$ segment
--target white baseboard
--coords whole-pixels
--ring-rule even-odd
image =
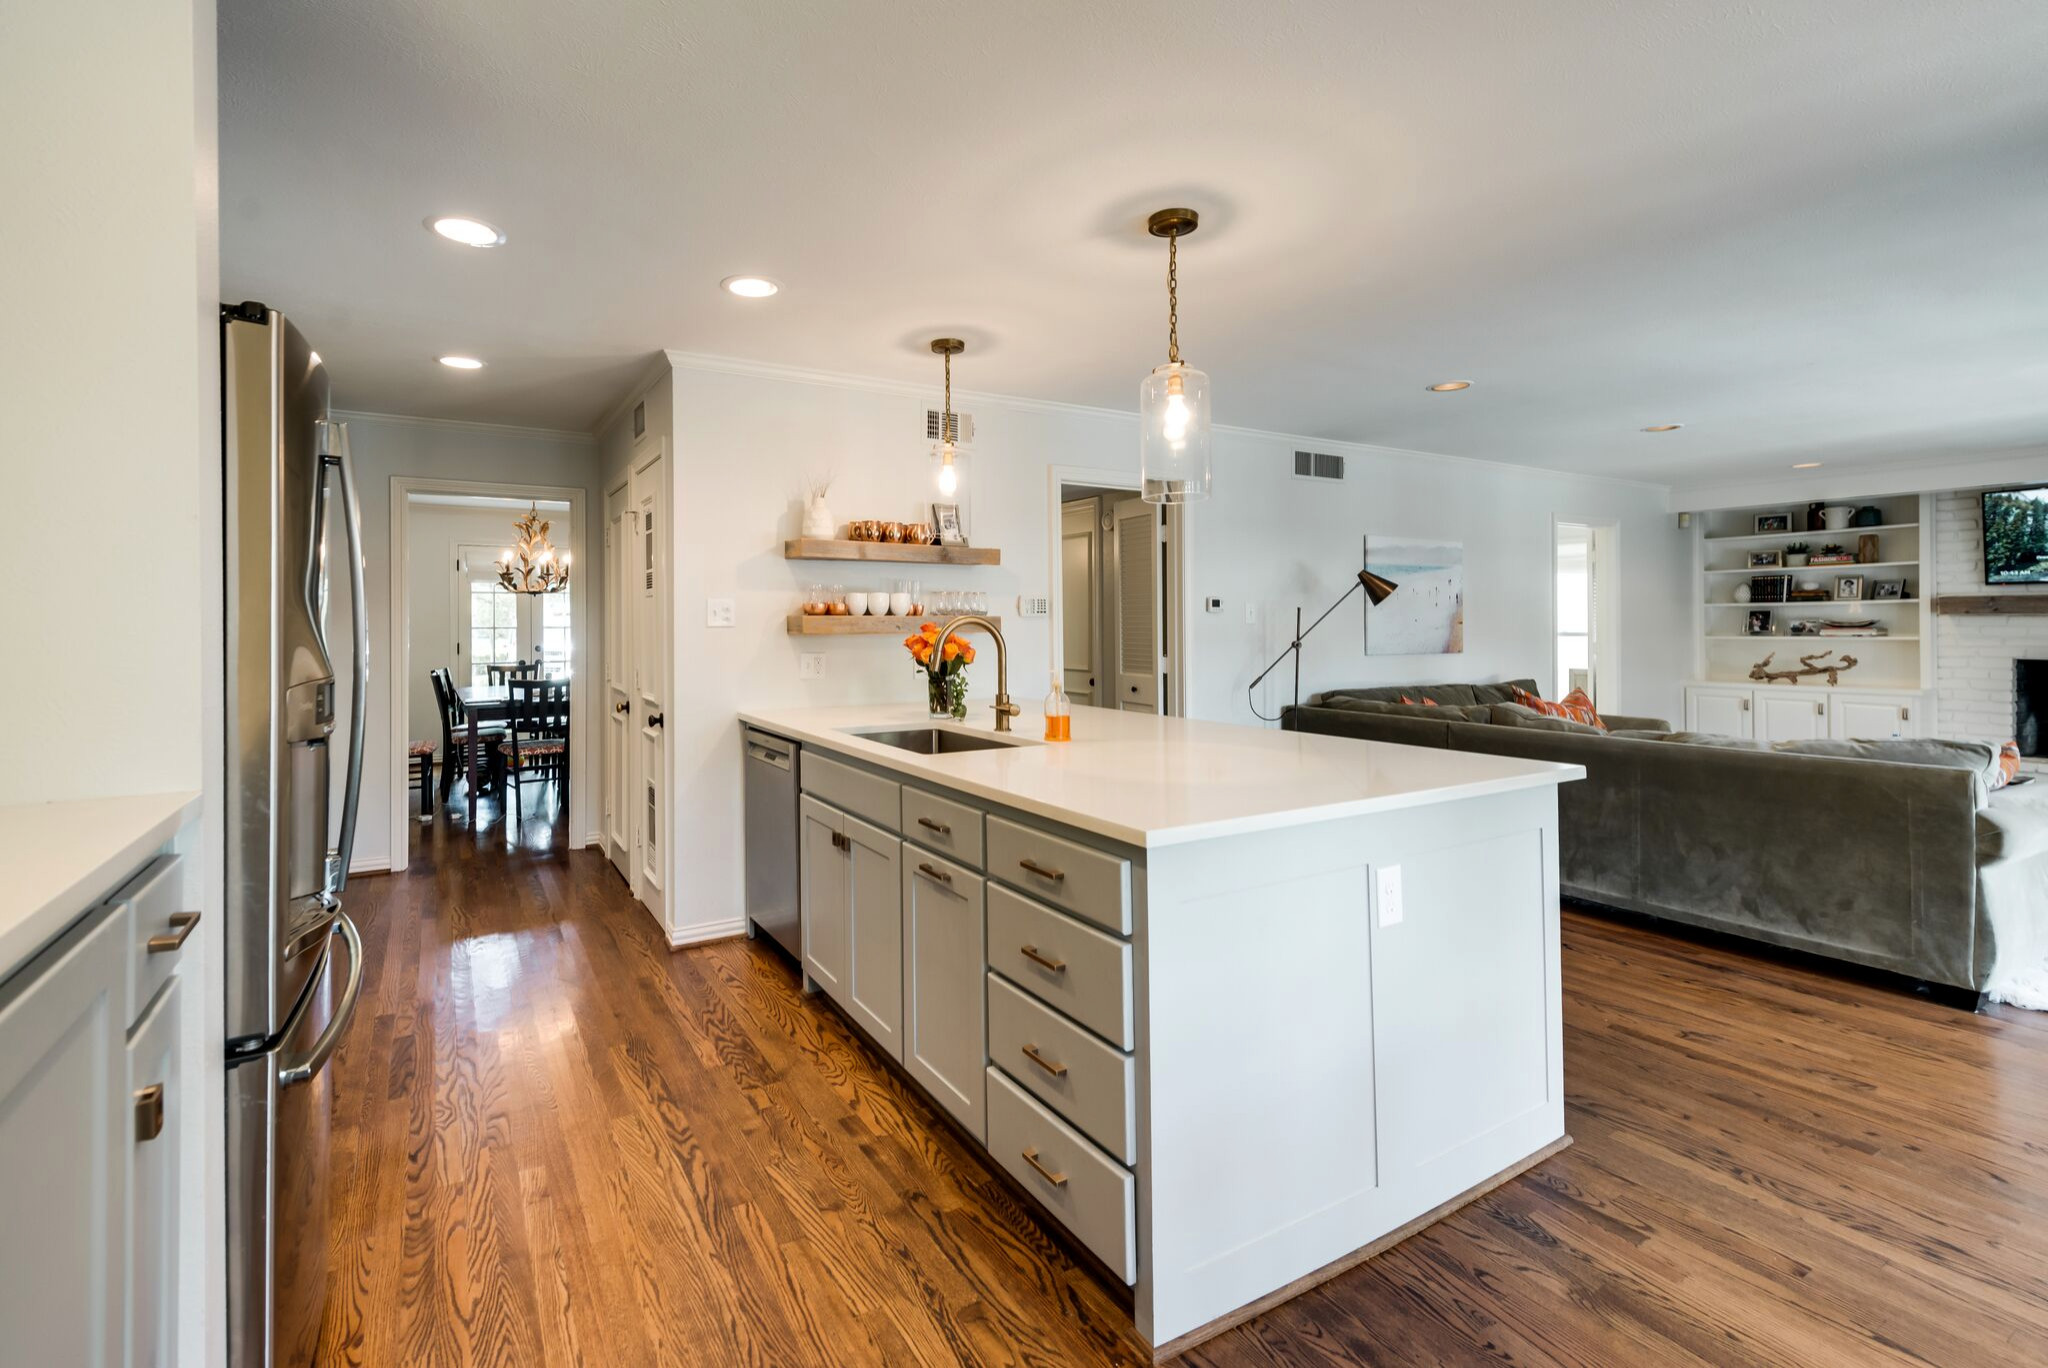
[[[684,928],[680,930],[671,928],[668,932],[668,941],[672,949],[679,949],[689,945],[734,938],[746,934],[746,917],[741,917],[730,920]]]
[[[349,869],[350,875],[369,873],[382,873],[391,871],[391,862],[388,856],[363,859],[352,862]]]
[[[592,831],[587,834],[583,844],[586,849],[594,847],[602,849],[605,845],[605,839],[602,831]]]

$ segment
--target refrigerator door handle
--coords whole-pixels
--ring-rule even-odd
[[[369,641],[359,501],[348,451],[347,424],[331,422],[323,423],[324,446],[332,448],[321,455],[323,467],[331,466],[339,472],[351,589],[351,617],[353,633],[353,691],[346,780],[338,845],[335,855],[332,891],[338,894],[345,888],[354,845],[361,789],[369,680]]]
[[[357,1006],[363,978],[363,948],[359,932],[345,912],[337,912],[334,931],[347,942],[349,954],[348,976],[334,1014],[319,1038],[303,1056],[289,1060],[279,1060],[279,1087],[288,1087],[311,1080],[328,1061],[351,1022]]]

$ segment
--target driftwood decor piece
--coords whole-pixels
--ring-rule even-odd
[[[1752,667],[1749,677],[1753,681],[1770,683],[1783,682],[1794,685],[1801,678],[1825,674],[1827,685],[1838,686],[1840,672],[1853,668],[1859,663],[1856,657],[1844,655],[1837,661],[1830,661],[1833,650],[1800,657],[1802,668],[1773,670],[1769,669],[1775,654],[1771,653]]]

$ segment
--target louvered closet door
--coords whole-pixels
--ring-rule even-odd
[[[1113,511],[1118,615],[1115,706],[1126,711],[1157,713],[1159,709],[1161,618],[1161,561],[1160,514],[1158,508],[1135,499],[1118,504]]]

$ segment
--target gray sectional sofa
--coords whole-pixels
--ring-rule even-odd
[[[1982,776],[1963,761],[1870,742],[1805,743],[1805,752],[1732,738],[1673,732],[1662,719],[1604,715],[1608,734],[1512,708],[1512,684],[1453,684],[1331,691],[1282,714],[1288,729],[1428,747],[1488,752],[1584,765],[1588,779],[1561,787],[1561,879],[1564,895],[2000,997],[2011,981],[2048,977],[2048,782],[1986,793]],[[1400,705],[1403,695],[1436,707]]]

